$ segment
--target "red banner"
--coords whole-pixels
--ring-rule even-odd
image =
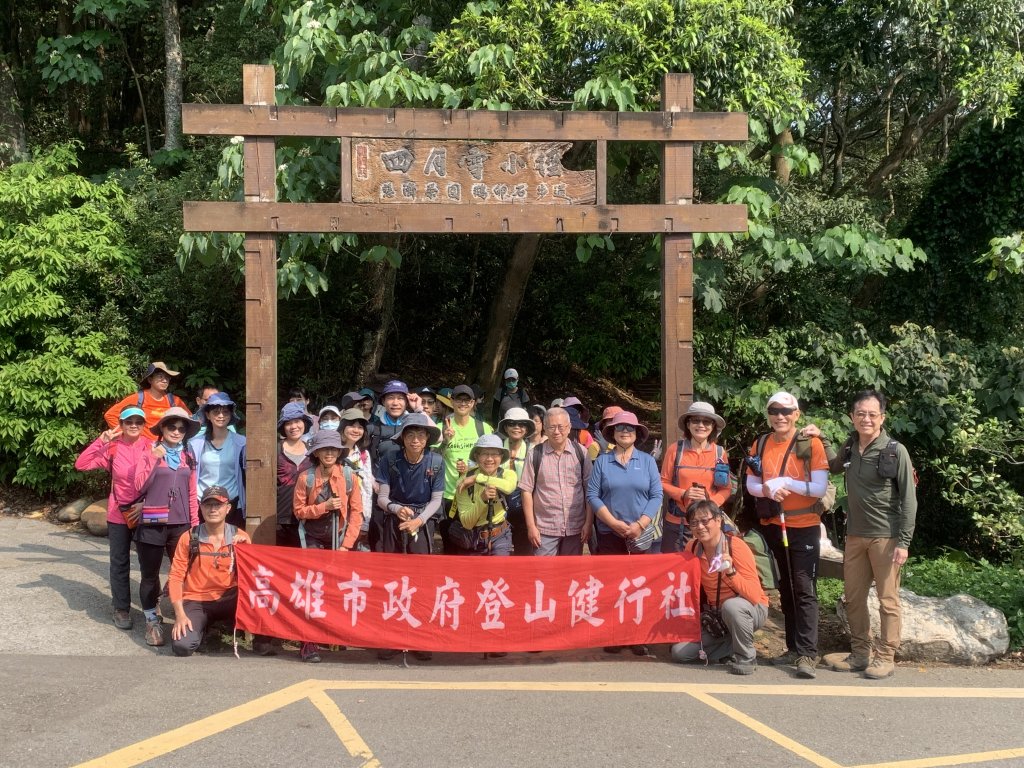
[[[506,651],[549,650],[699,640],[699,561],[689,555],[649,555],[582,557],[460,557],[305,550],[257,545],[239,545],[236,549],[239,594],[236,625],[254,633],[289,639],[364,647],[440,651]]]

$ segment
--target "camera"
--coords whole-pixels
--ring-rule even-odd
[[[782,504],[774,499],[759,497],[755,499],[755,507],[757,514],[760,519],[766,519],[778,516],[782,513]]]
[[[704,604],[701,608],[701,614],[700,618],[702,630],[713,638],[719,639],[725,637],[728,633],[728,629],[721,616],[720,610]]]
[[[754,474],[761,475],[762,473],[762,464],[761,457],[756,455],[749,455],[744,457],[744,463]]]

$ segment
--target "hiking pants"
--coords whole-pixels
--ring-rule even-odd
[[[703,647],[707,662],[718,662],[731,654],[738,663],[755,663],[756,657],[753,636],[757,629],[761,628],[767,620],[768,610],[767,605],[751,603],[743,597],[737,596],[723,601],[721,608],[722,618],[729,632],[725,637],[716,638],[702,630],[701,642],[683,642],[674,644],[671,649],[671,660],[680,663],[690,663],[700,661],[700,651]]]
[[[204,639],[207,628],[214,622],[223,621],[233,628],[235,618],[237,599],[237,588],[233,588],[225,592],[221,598],[213,601],[203,601],[183,600],[184,611],[192,625],[192,629],[187,631],[179,641],[172,638],[171,647],[175,656],[183,657],[190,656],[199,646]]]
[[[533,554],[539,556],[581,556],[583,552],[583,543],[579,533],[567,536],[554,536],[540,535],[541,541],[540,546],[533,550]]]
[[[786,642],[787,649],[795,652],[800,656],[817,657],[819,608],[816,587],[817,569],[820,553],[820,530],[817,525],[804,528],[787,527],[789,545],[788,550],[783,546],[781,526],[776,525],[763,525],[761,530],[778,566],[780,574],[779,585],[781,603],[785,618]]]
[[[108,522],[109,564],[109,580],[111,591],[113,609],[118,610],[130,611],[131,606],[130,585],[130,560],[132,537],[132,531],[126,524],[120,523]]]
[[[899,540],[895,538],[868,538],[856,536],[847,536],[844,557],[844,581],[845,603],[851,631],[851,648],[854,653],[868,658],[872,656],[872,638],[868,608],[868,594],[873,580],[876,586],[879,605],[881,642],[877,648],[876,657],[892,663],[899,647],[901,634],[900,569],[893,563],[892,559]]]
[[[139,591],[140,603],[143,610],[156,609],[158,605],[161,590],[160,575],[164,554],[166,554],[169,562],[173,560],[175,550],[180,536],[187,533],[190,529],[189,525],[149,526],[150,530],[141,530],[141,525],[135,529],[136,548],[140,569],[140,586]],[[147,542],[140,541],[145,537]]]

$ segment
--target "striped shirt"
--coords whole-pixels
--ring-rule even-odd
[[[563,537],[578,535],[582,531],[586,518],[586,486],[590,476],[592,463],[585,451],[581,451],[583,458],[582,467],[575,447],[568,442],[562,452],[556,452],[548,441],[536,446],[528,457],[519,486],[522,491],[532,493],[534,517],[539,532],[544,536]],[[538,451],[541,456],[539,472],[534,474],[534,455]]]

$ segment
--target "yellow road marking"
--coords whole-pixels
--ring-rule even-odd
[[[360,690],[401,691],[509,691],[571,693],[640,693],[685,694],[727,716],[819,768],[843,768],[842,766],[714,697],[724,695],[918,699],[947,698],[1024,699],[1024,688],[967,688],[933,687],[917,688],[793,685],[750,685],[719,683],[689,684],[685,683],[494,682],[334,681],[310,679],[77,765],[72,768],[131,768],[237,726],[294,703],[307,699],[318,708],[350,754],[363,760],[362,768],[380,768],[380,763],[349,721],[326,692]],[[852,768],[933,768],[1024,757],[1024,749],[1003,750],[859,765]]]
[[[716,683],[693,684],[683,683],[625,683],[496,681],[490,682],[336,681],[322,680],[316,682],[325,690],[429,690],[569,692],[652,693],[727,695],[748,695],[861,698],[965,698],[1024,699],[1024,688],[953,688],[947,687],[917,688],[793,685],[751,685]]]
[[[363,759],[362,768],[380,768],[380,763],[374,756],[368,745],[359,735],[351,723],[340,710],[332,699],[321,690],[310,694],[309,699],[319,710],[334,730],[345,747],[352,756]]]
[[[842,768],[839,764],[784,735],[761,722],[712,697],[702,693],[690,692],[690,696],[725,715],[788,751],[820,768]]]
[[[954,766],[1024,757],[1024,748],[1018,748],[975,753],[925,758],[858,765],[850,768],[939,768],[943,766]]]
[[[103,756],[80,764],[73,768],[128,768],[136,766],[242,724],[288,705],[308,698],[312,692],[320,690],[320,686],[313,681],[306,681],[288,687],[175,729],[139,742]]]

